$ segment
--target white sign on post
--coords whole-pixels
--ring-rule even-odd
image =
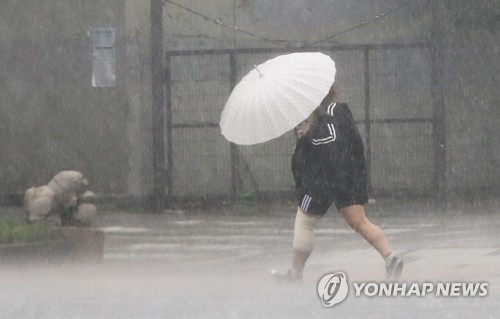
[[[88,31],[88,34],[91,39],[93,46],[93,59],[92,82],[93,87],[116,87],[116,60],[115,51],[116,29],[113,27],[96,27]]]

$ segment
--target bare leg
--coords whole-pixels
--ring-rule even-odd
[[[300,272],[302,272],[307,261],[313,249],[314,245],[314,230],[318,221],[318,217],[313,216],[306,214],[299,208],[297,210],[294,229],[293,247],[292,262],[292,268]]]
[[[308,259],[311,254],[311,252],[303,252],[295,249],[293,250],[292,259],[292,268],[298,272],[302,272]]]
[[[293,242],[292,263],[292,268],[285,271],[272,270],[271,273],[274,278],[287,281],[294,281],[301,280],[303,271],[306,263],[313,249],[314,243],[314,230],[318,221],[318,217],[307,215],[298,208],[295,221]]]
[[[387,256],[392,252],[392,250],[383,231],[376,225],[370,222],[366,217],[363,205],[353,205],[341,209],[340,211],[342,215],[348,224],[366,240],[379,252],[381,256],[385,258]]]

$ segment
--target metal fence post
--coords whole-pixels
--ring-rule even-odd
[[[439,208],[445,208],[447,201],[446,159],[446,141],[445,118],[445,105],[443,87],[443,73],[444,61],[442,44],[440,44],[440,29],[438,11],[439,2],[433,0],[432,7],[431,46],[431,77],[433,112],[433,121],[432,128],[434,156],[434,171],[432,184],[436,202]]]
[[[171,78],[171,59],[168,53],[165,57],[164,82],[165,84],[165,115],[164,119],[165,123],[164,131],[165,141],[165,154],[164,156],[166,160],[165,166],[166,166],[165,176],[166,182],[165,180],[167,191],[167,198],[172,198],[173,194],[173,164],[172,131],[172,112],[171,85],[172,87]]]
[[[371,127],[370,94],[370,75],[369,52],[369,46],[365,46],[363,50],[364,64],[364,87],[365,119],[364,117],[366,140],[366,147],[365,151],[366,155],[367,176],[368,182],[368,191],[370,194],[372,189],[371,170],[372,172],[371,163]]]
[[[231,169],[231,173],[232,179],[231,184],[232,196],[235,197],[241,192],[242,188],[242,184],[240,172],[240,161],[238,149],[236,144],[232,143],[230,145]],[[230,64],[230,91],[234,88],[237,83],[237,59],[234,51],[229,54]]]
[[[163,138],[164,123],[163,119],[164,95],[163,87],[164,73],[162,64],[163,44],[163,0],[151,0],[150,5],[151,29],[151,61],[152,83],[152,158],[153,180],[153,199],[155,212],[160,213],[164,211],[165,203],[164,204],[165,188],[164,168],[165,160],[165,146]]]

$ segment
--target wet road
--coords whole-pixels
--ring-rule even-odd
[[[383,203],[368,206],[369,217],[383,228],[393,247],[405,259],[406,265],[401,281],[410,284],[414,282],[488,282],[487,297],[436,297],[431,294],[424,297],[356,297],[352,288],[346,300],[332,308],[323,307],[316,292],[317,282],[327,272],[345,271],[350,282],[378,282],[384,279],[384,263],[372,248],[353,232],[333,210],[322,220],[316,234],[316,247],[305,272],[304,282],[300,284],[283,284],[272,281],[268,275],[271,268],[288,266],[295,208],[291,205],[268,205],[264,207],[225,207],[217,211],[169,212],[161,215],[135,214],[128,212],[106,212],[101,215],[96,225],[106,232],[104,261],[98,264],[28,265],[3,267],[0,273],[0,307],[3,318],[314,318],[476,318],[496,318],[500,310],[500,270],[499,201],[456,204],[444,212],[438,212],[431,206],[415,203],[411,205],[399,202]]]

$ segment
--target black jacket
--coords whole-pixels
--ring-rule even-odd
[[[351,112],[346,103],[332,103],[323,109],[315,124],[302,138],[298,139],[292,161],[292,170],[297,189],[309,193],[326,193],[334,191],[352,190],[354,188],[366,188],[366,164],[362,140]]]

